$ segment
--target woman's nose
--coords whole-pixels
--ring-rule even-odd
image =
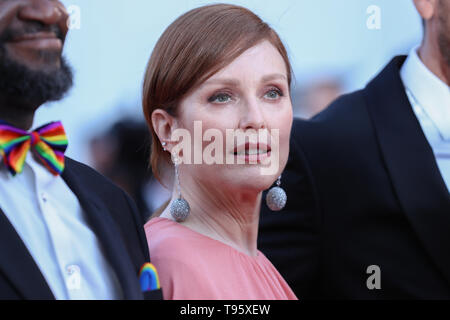
[[[239,128],[245,130],[252,129],[257,130],[266,128],[266,124],[264,116],[260,107],[256,100],[250,100],[252,101],[247,101],[243,109],[242,115]]]
[[[19,11],[19,18],[23,20],[36,21],[40,22],[46,25],[52,25],[57,23],[61,21],[65,14],[61,9],[60,1],[50,0],[28,0]]]

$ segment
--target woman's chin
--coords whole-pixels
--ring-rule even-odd
[[[256,167],[253,168],[245,168],[234,170],[228,174],[224,173],[221,178],[218,178],[217,181],[221,181],[223,187],[227,187],[232,188],[238,190],[244,190],[248,191],[252,190],[256,192],[261,192],[270,188],[278,177],[266,175],[261,174],[261,170]]]

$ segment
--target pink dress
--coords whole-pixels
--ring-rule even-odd
[[[144,226],[151,255],[151,261],[157,268],[159,275],[164,298],[168,300],[296,300],[297,298],[283,278],[267,258],[259,251],[256,257],[249,256],[221,242],[205,236],[171,220],[163,218],[154,218]]]

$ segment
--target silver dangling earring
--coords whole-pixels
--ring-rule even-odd
[[[175,220],[177,222],[181,222],[185,221],[188,217],[190,213],[190,208],[189,204],[186,200],[182,198],[179,177],[179,158],[175,157],[175,160],[172,156],[172,160],[175,166],[175,181],[179,196],[178,199],[174,200],[171,205],[170,208],[170,212],[172,216]]]
[[[167,151],[166,146],[167,146],[167,142],[162,142],[163,151]]]
[[[277,180],[276,184],[277,186],[272,188],[268,193],[266,197],[266,203],[269,208],[273,211],[281,211],[285,206],[287,202],[287,195],[285,191],[280,187],[281,185],[281,175]]]

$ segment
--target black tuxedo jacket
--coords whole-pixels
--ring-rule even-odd
[[[66,157],[65,169],[62,177],[78,198],[92,229],[97,236],[102,246],[103,252],[117,276],[125,299],[158,299],[162,298],[160,290],[142,294],[139,283],[138,274],[141,266],[150,260],[142,222],[133,202],[122,190],[115,186],[105,178],[90,168]],[[0,299],[32,299],[46,300],[55,299],[49,287],[34,260],[11,224],[0,208]]]
[[[365,299],[450,298],[450,196],[439,170],[432,150],[413,111],[400,78],[400,69],[406,57],[396,57],[388,65],[365,89],[339,98],[326,110],[310,121],[294,120],[290,158],[282,183],[288,195],[288,205],[281,213],[272,213],[263,203],[259,245],[286,279],[300,299]],[[368,272],[368,266],[378,266],[381,289],[368,289],[367,280],[372,284],[373,271]]]

